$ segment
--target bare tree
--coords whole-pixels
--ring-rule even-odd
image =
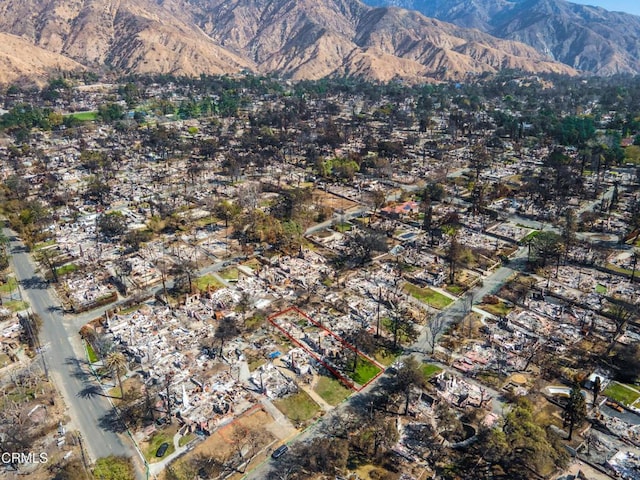
[[[434,317],[429,321],[427,333],[427,340],[428,344],[431,349],[431,354],[434,354],[437,343],[439,337],[446,327],[446,322],[445,317],[439,314]]]
[[[615,331],[612,337],[609,345],[605,353],[606,357],[610,354],[617,341],[624,332],[629,322],[633,315],[635,309],[634,306],[620,301],[615,301],[615,302],[610,310],[612,318],[615,324]]]
[[[450,238],[450,242],[447,251],[446,258],[449,264],[449,284],[455,284],[455,279],[461,256],[461,250],[459,242],[459,228],[451,225],[446,225],[443,229]]]
[[[234,423],[233,431],[231,437],[231,443],[233,450],[232,454],[228,457],[225,465],[225,469],[234,470],[240,473],[244,473],[250,461],[257,453],[264,439],[263,435],[258,430],[251,430],[246,427]]]
[[[240,332],[236,323],[235,319],[231,317],[224,317],[220,322],[215,332],[214,337],[218,340],[220,344],[219,351],[219,355],[222,355],[224,346],[227,341],[232,339],[236,337]]]
[[[384,206],[386,202],[386,193],[382,190],[374,190],[371,195],[371,200],[373,208],[372,216],[370,218],[369,222],[371,222],[375,216],[378,210]]]
[[[416,329],[411,316],[406,306],[400,303],[395,304],[391,302],[391,310],[390,308],[392,326],[393,340],[393,348],[397,349],[403,338],[407,340],[412,340],[416,338],[418,333]]]

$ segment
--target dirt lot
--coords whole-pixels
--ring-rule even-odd
[[[238,450],[257,452],[248,468],[241,467],[237,470],[248,471],[268,457],[272,449],[277,445],[279,440],[273,433],[274,419],[260,407],[257,407],[219,429],[199,444],[190,452],[180,458],[169,467],[174,471],[175,478],[186,479],[191,478],[192,472],[201,468],[211,469],[212,474],[220,469],[217,464],[222,463]],[[230,479],[240,479],[245,475],[240,471],[236,471],[229,476]],[[168,476],[162,475],[160,480],[165,480]]]
[[[352,201],[332,194],[318,189],[313,191],[313,199],[314,203],[320,204],[331,208],[337,211],[341,210],[345,211],[358,205]]]

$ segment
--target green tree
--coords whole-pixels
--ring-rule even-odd
[[[125,217],[121,212],[115,211],[99,216],[97,222],[97,227],[99,232],[104,238],[111,239],[122,236],[127,230],[127,225]]]
[[[9,264],[8,246],[10,242],[8,237],[5,234],[0,223],[0,271],[4,270],[4,269],[8,268]]]
[[[124,109],[121,105],[114,103],[107,103],[98,107],[98,116],[105,122],[110,123],[124,118]]]
[[[225,221],[225,228],[227,228],[229,224],[229,221],[233,221],[242,211],[241,207],[237,203],[227,200],[223,200],[215,205],[214,210],[215,214],[221,219]]]
[[[404,397],[404,415],[409,414],[409,405],[411,392],[415,389],[422,389],[425,385],[425,378],[420,368],[420,364],[414,356],[410,356],[402,361],[402,365],[398,368],[396,373],[392,378],[392,382],[390,386],[391,393],[401,393]]]
[[[554,232],[548,231],[541,232],[532,239],[531,246],[536,256],[536,258],[541,267],[545,267],[550,259],[558,257],[561,252],[562,239],[561,236]]]
[[[99,458],[96,462],[93,472],[94,480],[135,480],[135,475],[134,466],[132,461],[129,457],[111,455],[110,457]]]
[[[586,417],[586,401],[579,384],[575,382],[571,390],[569,398],[564,410],[563,421],[564,426],[569,426],[568,440],[571,441],[573,432],[575,426],[580,424]]]
[[[526,397],[520,397],[510,412],[506,415],[503,428],[504,440],[499,438],[500,434],[492,444],[495,448],[495,452],[501,456],[490,458],[493,462],[501,465],[507,474],[508,478],[518,479],[523,478],[530,478],[529,472],[523,470],[523,466],[538,472],[545,469],[551,463],[560,466],[565,465],[569,457],[564,447],[556,442],[553,436],[534,420],[532,403]]]
[[[85,192],[85,196],[89,199],[95,201],[101,205],[105,204],[106,197],[108,196],[111,191],[111,187],[105,181],[101,179],[97,176],[92,176],[88,178]]]

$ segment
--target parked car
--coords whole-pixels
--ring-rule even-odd
[[[271,453],[272,458],[276,459],[280,457],[286,453],[288,449],[288,446],[286,445],[282,445],[272,452],[272,455]]]
[[[169,447],[169,443],[167,443],[165,442],[160,445],[156,453],[156,457],[158,457],[159,458],[164,456],[166,452]]]

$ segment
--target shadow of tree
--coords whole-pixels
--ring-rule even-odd
[[[116,433],[123,433],[127,431],[127,427],[126,426],[115,409],[110,409],[105,415],[101,416],[99,420],[99,427],[105,430],[110,431]]]
[[[52,305],[48,307],[47,310],[49,313],[58,313],[62,314],[64,310],[63,311],[62,307],[54,305]]]
[[[89,369],[89,362],[85,360],[81,360],[72,357],[68,357],[65,361],[65,365],[70,365],[70,372],[72,376],[88,384],[92,384],[95,380],[94,381],[94,376]]]
[[[84,388],[76,395],[81,398],[92,398],[98,396],[113,398],[119,398],[114,396],[106,394],[103,390],[99,385],[88,385]]]
[[[21,280],[20,283],[24,289],[41,289],[43,290],[49,287],[49,283],[41,277],[35,275],[29,278]]]

